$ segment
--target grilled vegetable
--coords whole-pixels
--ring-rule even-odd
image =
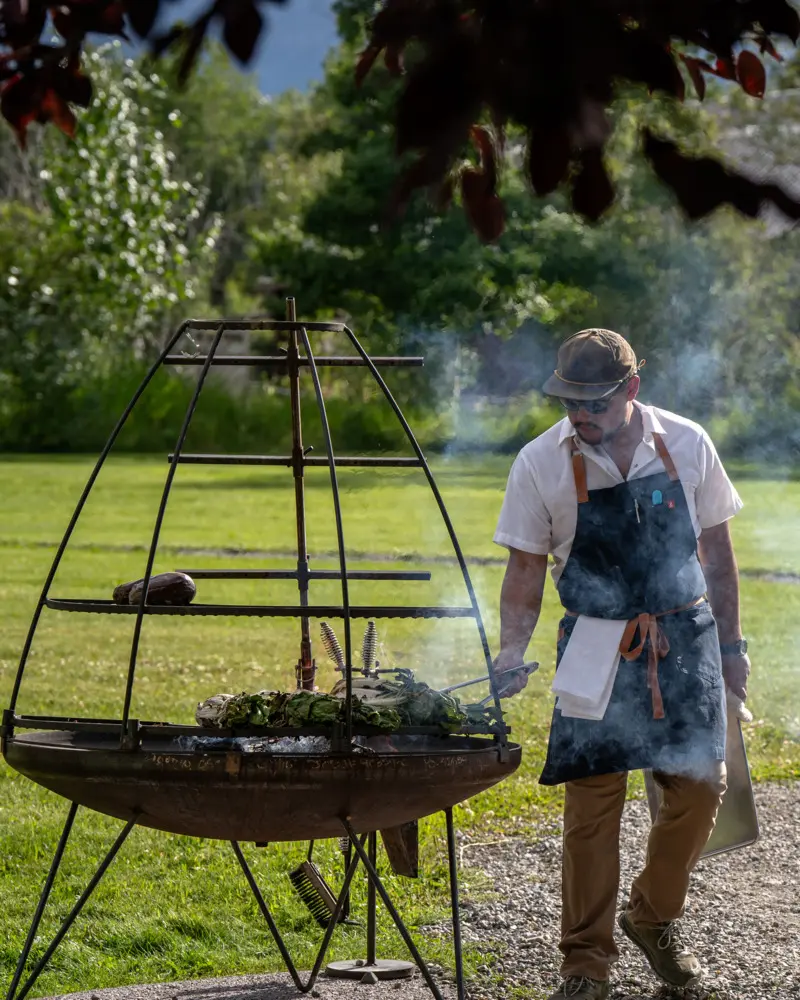
[[[147,597],[147,603],[151,605],[189,605],[196,594],[196,584],[187,574],[179,572],[168,572],[155,575],[150,578]],[[139,580],[120,585],[113,592],[114,603],[135,605],[140,603],[144,580]]]

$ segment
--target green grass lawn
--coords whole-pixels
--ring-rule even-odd
[[[34,992],[38,995],[126,983],[274,969],[280,965],[228,845],[136,830]],[[197,701],[218,691],[292,685],[298,626],[287,619],[146,619],[132,710],[135,717],[190,722]],[[184,467],[179,470],[155,569],[289,566],[294,543],[294,509],[289,470]],[[426,567],[434,574],[431,583],[353,583],[352,602],[467,603],[458,570],[440,558],[450,554],[448,538],[420,472],[341,471],[347,545],[361,568]],[[0,596],[5,613],[0,638],[0,708],[7,703],[20,650],[48,565],[92,464],[82,458],[4,460],[0,480]],[[800,777],[800,709],[796,651],[800,634],[800,586],[746,577],[742,584],[744,625],[753,647],[752,705],[758,721],[746,734],[757,779]],[[24,712],[118,717],[121,711],[132,623],[129,618],[44,613],[17,709]],[[101,477],[51,592],[55,596],[109,597],[115,584],[141,576],[167,464],[163,459],[122,459],[113,460]],[[533,834],[552,819],[561,793],[537,785],[549,715],[558,604],[552,587],[530,653],[543,664],[524,695],[509,704],[508,720],[526,752],[515,777],[456,810],[459,827],[475,827],[488,839],[507,833]],[[10,977],[68,805],[0,764],[0,903],[6,932],[0,940],[0,985]],[[493,650],[497,650],[498,603],[503,553],[491,541],[510,459],[437,461],[435,472],[471,567]],[[746,478],[738,484],[747,506],[733,524],[739,563],[745,570],[800,574],[800,483]],[[476,675],[483,667],[475,628],[471,622],[379,622],[382,661],[410,667],[432,685]],[[43,947],[118,830],[119,822],[81,813],[39,942]],[[292,895],[285,874],[301,856],[301,844],[249,851],[302,966],[309,964],[319,932]],[[418,884],[389,879],[412,926],[441,920],[447,906],[443,827],[436,818],[423,822],[424,879]],[[307,486],[308,538],[315,568],[334,568],[335,531],[326,474],[312,470]],[[199,601],[294,602],[289,583],[200,581]],[[359,931],[345,928],[335,934],[335,957],[361,957]],[[427,956],[450,965],[448,944],[429,936],[424,943]],[[401,958],[405,951],[382,918],[383,954]],[[325,583],[313,590],[311,601],[337,601],[337,585]],[[322,866],[335,877],[337,861],[332,844],[321,846]],[[464,872],[465,895],[485,891],[477,874]],[[331,665],[321,663],[320,685],[333,681]],[[484,960],[471,950],[468,967]]]

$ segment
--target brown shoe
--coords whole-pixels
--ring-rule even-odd
[[[548,1000],[598,1000],[606,1000],[609,994],[609,982],[605,980],[601,981],[579,976],[567,976],[557,991],[549,996]]]
[[[648,926],[634,924],[626,910],[619,915],[618,924],[624,933],[645,955],[654,973],[667,984],[679,987],[687,987],[695,985],[702,979],[703,971],[699,961],[682,940],[677,921]]]

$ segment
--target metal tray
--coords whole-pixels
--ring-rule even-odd
[[[729,713],[726,745],[727,789],[718,813],[716,825],[700,858],[714,856],[751,845],[759,838],[759,826],[748,761],[740,721]],[[654,780],[650,771],[644,771],[644,777],[651,820],[655,821],[661,801],[661,790]]]

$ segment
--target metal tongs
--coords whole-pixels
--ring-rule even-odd
[[[439,690],[439,693],[445,694],[479,683],[489,681],[492,676],[488,673],[477,678],[452,685]],[[539,663],[535,661],[529,661],[501,673],[502,674],[511,674],[520,671],[524,671],[527,676],[539,669]],[[492,692],[483,699],[476,703],[480,707],[487,705],[494,697]],[[499,677],[496,673],[494,676]]]

